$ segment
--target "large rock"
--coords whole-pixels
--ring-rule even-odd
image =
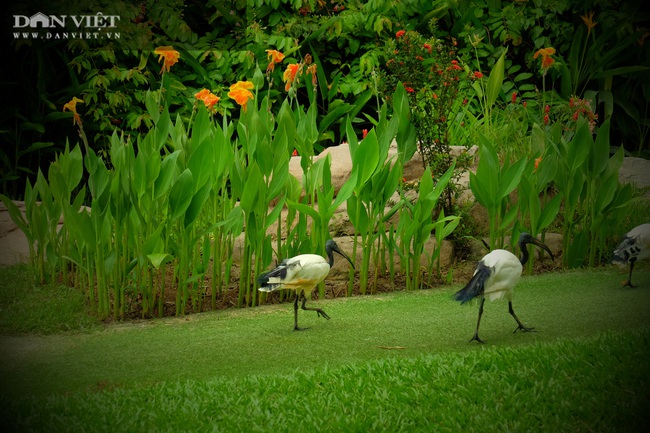
[[[25,263],[29,261],[29,246],[25,234],[14,224],[4,203],[0,202],[0,266],[10,266],[19,263]],[[24,216],[25,210],[24,202],[14,201]]]
[[[622,183],[630,183],[639,188],[643,188],[650,187],[650,161],[643,158],[632,157],[624,158],[623,163],[619,170],[619,181]],[[646,192],[645,197],[650,199],[650,192]]]
[[[314,157],[315,162],[331,154],[331,163],[332,185],[337,193],[342,186],[349,178],[352,171],[352,164],[348,142],[339,145],[326,148],[322,153]],[[416,151],[412,158],[405,163],[403,171],[403,178],[408,182],[416,181],[420,179],[424,171],[424,166],[421,154]],[[302,180],[303,172],[300,162],[301,156],[293,156],[289,163],[289,169],[290,173],[299,180]],[[456,156],[466,152],[475,158],[477,151],[477,146],[473,146],[467,149],[463,146],[451,146],[451,154]],[[396,143],[394,140],[388,151],[388,160],[396,161],[398,152]]]

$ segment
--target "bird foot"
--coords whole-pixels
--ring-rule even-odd
[[[318,317],[322,317],[328,320],[330,320],[330,316],[327,315],[324,311],[319,309],[320,310],[316,310]]]
[[[474,335],[470,341],[468,342],[476,341],[481,344],[485,344],[485,341],[479,338],[478,334],[474,334]]]
[[[294,327],[294,331],[301,331],[309,329],[310,328],[304,328],[296,326]]]
[[[624,287],[627,286],[631,288],[635,288],[636,286],[631,283],[631,280],[627,280],[622,283],[623,288]]]
[[[526,327],[520,324],[513,332],[514,333],[515,333],[520,330],[523,332],[538,332],[532,327]]]

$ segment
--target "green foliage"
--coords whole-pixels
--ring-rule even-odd
[[[470,172],[470,187],[478,202],[486,208],[489,217],[490,249],[503,248],[505,235],[512,227],[517,216],[517,207],[512,202],[510,195],[519,184],[527,162],[525,156],[513,163],[507,161],[501,166],[494,144],[481,134],[480,139],[480,151],[479,162],[476,173]],[[523,196],[518,199],[523,200]]]
[[[425,167],[429,167],[433,173],[445,173],[452,164],[456,164],[459,170],[467,166],[467,161],[458,161],[451,155],[450,148],[451,143],[458,145],[466,144],[461,139],[468,134],[460,132],[464,124],[464,114],[468,93],[475,76],[458,60],[455,50],[455,42],[450,44],[434,37],[426,39],[417,31],[401,31],[396,33],[396,37],[387,41],[384,53],[385,65],[379,78],[383,97],[388,99],[400,82],[407,93],[411,114],[411,120],[415,128],[418,147]],[[440,209],[447,214],[453,213],[454,182],[450,182],[444,191]]]
[[[610,157],[609,130],[610,125],[608,121],[601,126],[595,138],[591,135],[588,124],[584,119],[580,119],[575,134],[569,139],[563,137],[560,124],[555,124],[550,133],[550,156],[544,163],[557,167],[553,179],[557,189],[564,195],[563,217],[564,265],[571,267],[577,267],[586,264],[592,266],[610,257],[610,247],[607,243],[616,231],[616,227],[623,221],[633,198],[632,188],[629,184],[624,186],[619,183],[618,171],[623,161],[623,148]]]

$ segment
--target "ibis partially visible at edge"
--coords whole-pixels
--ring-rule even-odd
[[[514,332],[521,330],[525,332],[533,331],[535,329],[524,326],[514,312],[512,304],[512,293],[522,274],[523,266],[529,259],[527,244],[533,244],[546,250],[553,260],[553,254],[547,245],[527,233],[521,233],[518,244],[522,254],[520,259],[507,250],[499,249],[493,250],[482,258],[477,267],[472,278],[465,287],[453,295],[454,299],[463,303],[475,298],[481,299],[475,333],[470,341],[484,342],[478,334],[481,319],[483,312],[485,300],[507,299],[510,313],[518,325]]]
[[[269,292],[282,289],[295,291],[294,308],[294,330],[303,330],[298,325],[298,302],[302,298],[302,309],[316,311],[318,316],[329,320],[330,318],[321,308],[306,308],[306,300],[311,298],[312,291],[319,283],[325,279],[334,263],[333,251],[344,257],[354,269],[352,261],[338,246],[334,240],[330,239],[326,243],[325,249],[327,254],[328,260],[316,254],[304,254],[283,260],[276,268],[259,276],[258,281],[260,285],[258,291]]]
[[[650,257],[650,223],[646,223],[638,226],[629,231],[614,251],[612,263],[622,266],[629,264],[629,275],[627,281],[624,282],[623,286],[635,287],[632,283],[632,272],[636,262]]]

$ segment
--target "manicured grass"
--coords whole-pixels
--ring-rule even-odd
[[[650,354],[650,331],[641,332],[609,333],[590,338],[567,339],[510,347],[486,347],[479,350],[422,355],[410,358],[391,357],[346,365],[307,369],[297,368],[291,374],[251,375],[239,378],[213,378],[205,380],[173,380],[148,386],[12,401],[1,401],[9,413],[3,418],[9,431],[88,432],[178,432],[182,431],[253,432],[403,432],[426,431],[454,432],[475,431],[485,432],[522,431],[546,432],[639,431],[646,425],[645,413],[650,402],[650,372],[644,365]],[[261,355],[259,365],[274,361]]]
[[[97,330],[100,326],[99,321],[93,318],[87,305],[86,298],[79,290],[54,282],[44,285],[36,284],[33,270],[27,265],[22,264],[9,267],[0,267],[0,335],[28,333],[49,334],[72,330]]]
[[[641,266],[635,272],[636,289],[620,287],[625,274],[615,268],[555,273],[523,278],[515,293],[514,309],[525,324],[534,326],[538,332],[512,334],[516,325],[503,302],[487,303],[480,331],[488,345],[468,344],[476,323],[477,305],[462,306],[450,299],[458,287],[312,302],[324,308],[333,320],[326,321],[311,312],[300,311],[300,324],[311,329],[294,333],[292,304],[270,305],[252,309],[220,311],[182,318],[110,325],[99,331],[62,333],[42,336],[7,336],[0,338],[0,385],[4,402],[12,408],[6,420],[22,417],[31,427],[65,425],[67,431],[201,431],[215,425],[215,431],[392,431],[477,429],[483,431],[525,430],[566,431],[620,431],[619,426],[634,426],[640,404],[649,402],[647,368],[650,315],[650,271]]]

